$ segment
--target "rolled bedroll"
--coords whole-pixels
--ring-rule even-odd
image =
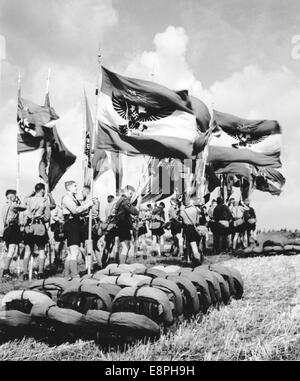
[[[143,273],[146,269],[146,268],[143,264],[135,263],[133,264],[111,264],[107,266],[103,269],[97,272],[98,274],[111,275],[119,275],[125,273]]]
[[[167,275],[164,271],[158,269],[152,268],[148,268],[150,269],[146,269],[146,272],[145,270],[144,275],[148,276],[152,278],[157,278],[157,277],[161,278],[165,278]]]
[[[165,270],[165,266],[163,265],[156,265],[151,268],[153,269],[159,270],[165,273],[166,271]]]
[[[78,312],[73,309],[61,308],[54,304],[50,305],[42,304],[43,303],[34,305],[31,312],[31,316],[35,319],[45,319],[53,321],[67,325],[79,327],[86,327],[87,323],[85,317],[85,315]]]
[[[298,244],[285,244],[283,249],[285,253],[288,252],[294,252],[296,254],[300,253],[300,243]]]
[[[28,326],[32,325],[32,318],[30,314],[27,314],[17,310],[4,310],[0,311],[0,329],[5,327],[16,328],[28,327]]]
[[[60,295],[57,303],[58,307],[74,310],[83,314],[84,314],[89,310],[100,310],[111,311],[112,303],[111,297],[107,291],[103,288],[95,286],[86,285],[82,284],[84,285],[70,287]]]
[[[118,294],[121,289],[118,285],[102,283],[101,283],[97,285],[97,287],[102,288],[108,293],[110,297],[112,302],[117,294]]]
[[[211,270],[208,271],[211,271],[213,274],[218,280],[220,287],[222,298],[223,303],[226,305],[229,303],[230,299],[230,294],[229,285],[225,278],[220,274]]]
[[[53,300],[56,302],[59,295],[70,286],[70,282],[64,278],[60,277],[52,277],[45,279],[41,280],[37,280],[30,284],[30,290],[43,292]]]
[[[166,327],[170,326],[176,322],[176,315],[175,306],[172,305],[167,295],[163,291],[147,286],[141,287],[126,287],[119,292],[113,302],[112,312],[131,312],[146,316],[157,323],[158,325],[162,325]]]
[[[212,301],[213,305],[215,305],[223,302],[221,290],[219,282],[217,278],[214,274],[214,272],[207,270],[200,266],[194,269],[194,272],[200,273],[205,279],[207,282],[209,286]]]
[[[180,290],[176,283],[174,281],[161,278],[150,278],[143,280],[138,283],[137,287],[145,286],[144,285],[160,289],[161,290],[166,293],[171,293],[173,296],[172,300],[174,300],[175,307],[178,315],[179,317],[183,312],[183,304],[182,295]],[[171,297],[169,297],[169,300],[171,300]]]
[[[124,273],[117,276],[102,276],[99,280],[99,284],[105,284],[105,283],[118,285],[119,286],[123,288],[123,287],[127,287],[136,286],[140,281],[144,280],[151,279],[151,278],[144,275],[133,274],[129,273]]]
[[[234,297],[236,293],[235,285],[233,275],[228,267],[226,267],[222,265],[216,264],[212,264],[208,266],[209,268],[209,269],[222,275],[223,277],[227,282],[229,286],[230,296]]]
[[[241,299],[244,292],[244,282],[242,278],[241,273],[237,270],[235,268],[229,267],[229,269],[233,277],[234,281],[235,290],[235,294],[233,297],[236,299]]]
[[[169,265],[165,267],[164,271],[168,274],[172,274],[176,275],[181,271],[181,267],[177,265]]]
[[[25,290],[15,290],[7,293],[3,298],[1,302],[1,309],[6,310],[14,310],[22,312],[29,315],[34,305],[38,304],[53,305],[53,300],[46,295],[42,293],[37,291]]]
[[[72,309],[61,308],[54,304],[50,306],[43,304],[36,304],[32,309],[31,314],[32,318],[38,326],[33,333],[34,336],[52,343],[59,344],[67,341],[70,342],[74,342],[79,338],[88,336],[89,328],[84,315]]]
[[[234,292],[232,293],[232,297],[236,299],[240,299],[242,297],[244,290],[244,283],[241,275],[239,271],[234,268],[230,267],[228,267],[216,264],[217,265],[210,265],[210,268],[214,271],[221,273],[221,274],[225,279],[226,275],[230,281],[230,285],[233,281],[233,286]],[[227,275],[230,274],[230,276]]]
[[[108,342],[110,345],[115,342],[113,341],[130,343],[139,340],[146,340],[157,339],[160,334],[160,326],[146,316],[129,312],[120,312],[110,313],[103,311],[98,311],[92,310],[87,312],[86,319],[90,327],[92,327],[97,330],[97,338],[96,340],[99,344]]]
[[[175,275],[168,275],[166,279],[175,282],[180,290],[182,295],[183,305],[183,312],[184,316],[188,318],[192,315],[197,315],[200,311],[200,304],[199,299],[196,288],[190,280],[184,277]]]
[[[197,291],[198,297],[199,299],[200,309],[202,313],[206,313],[208,309],[212,304],[212,302],[211,298],[208,284],[205,279],[200,273],[194,272],[190,272],[183,276],[190,280],[195,287]]]
[[[261,246],[257,246],[252,248],[252,252],[253,252],[255,256],[257,256],[262,253],[263,253],[263,248]]]
[[[181,269],[178,273],[179,276],[184,276],[191,273],[192,271],[193,273],[193,268],[187,267],[183,267],[185,268],[181,268]]]

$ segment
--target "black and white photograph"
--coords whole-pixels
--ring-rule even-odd
[[[99,375],[135,378],[146,376],[201,376],[201,362],[294,362],[300,359],[300,1],[293,0],[0,0],[0,361],[98,362]]]

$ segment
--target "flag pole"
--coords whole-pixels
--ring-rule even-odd
[[[20,198],[20,155],[17,149],[17,164],[16,183],[16,191],[19,198]],[[17,275],[20,276],[20,246],[18,243],[17,252]],[[18,101],[19,103],[19,98],[21,95],[21,73],[19,70],[18,77]],[[18,128],[17,130],[17,140],[18,138]],[[18,111],[18,105],[17,107],[17,113]]]
[[[50,79],[51,73],[51,68],[48,68],[48,72],[46,86],[46,94],[50,93],[49,92]]]
[[[97,124],[97,112],[99,104],[99,93],[101,73],[101,54],[99,50],[97,56],[98,70],[96,88],[95,94],[96,98],[94,121],[94,125],[90,156],[92,163],[92,158],[94,154],[96,134]],[[88,269],[88,275],[92,274],[91,273],[91,263],[93,250],[92,233],[92,209],[91,207],[89,214],[88,237],[87,250],[88,262],[87,271]],[[91,186],[90,188],[91,196],[93,199],[94,191],[94,169],[92,164],[91,166]]]
[[[51,72],[51,68],[49,67],[48,69],[46,85],[46,96],[49,95],[49,91]],[[52,249],[52,245],[50,241],[48,244],[49,256],[49,263],[50,267],[52,263],[52,257],[51,253]],[[47,197],[50,204],[49,193],[49,181],[44,185],[46,185],[47,193],[48,196]],[[48,144],[50,144],[46,142],[46,159],[48,163]]]

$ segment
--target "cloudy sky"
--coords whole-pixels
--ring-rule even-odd
[[[60,117],[57,127],[65,143],[78,157],[78,161],[62,179],[81,179],[81,165],[83,110],[82,92],[85,85],[93,109],[95,102],[93,94],[97,71],[96,53],[99,47],[102,54],[102,63],[109,68],[122,74],[151,80],[152,71],[156,81],[176,89],[188,88],[205,99],[213,99],[215,109],[247,118],[263,118],[276,119],[282,124],[283,134],[282,172],[288,178],[283,194],[278,197],[256,191],[252,197],[252,202],[257,211],[260,228],[300,228],[300,202],[299,198],[300,178],[299,162],[300,130],[300,60],[292,51],[298,48],[295,44],[300,33],[300,2],[296,0],[252,0],[248,1],[234,0],[68,0],[0,0],[0,61],[2,58],[0,89],[0,143],[0,192],[1,198],[6,188],[15,187],[17,162],[16,155],[16,99],[18,70],[22,75],[22,95],[38,103],[43,103],[48,68],[51,67],[50,92],[52,103]],[[37,168],[40,152],[21,155],[21,196],[28,194],[37,180]],[[113,178],[111,173],[107,173],[97,183],[96,188],[102,199],[112,190]],[[127,175],[135,182],[136,169],[132,162]],[[58,184],[56,195],[61,194],[63,184]]]

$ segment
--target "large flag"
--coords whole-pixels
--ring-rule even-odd
[[[221,128],[222,133],[218,137],[213,136],[210,141],[210,145],[237,148],[245,148],[259,153],[268,154],[276,153],[281,151],[282,142],[281,137],[281,128],[279,124],[276,120],[253,120],[243,119],[230,114],[225,113],[214,110],[214,123]]]
[[[241,163],[246,163],[251,164],[257,166],[277,168],[281,167],[280,152],[276,152],[271,154],[264,154],[259,152],[255,152],[247,148],[240,149],[232,148],[233,147],[214,146],[210,145],[208,151],[208,162],[213,163],[227,163],[227,164],[236,162]]]
[[[185,158],[194,156],[204,148],[207,142],[207,134],[201,133],[197,126],[196,119],[187,101],[175,92],[165,87],[149,81],[125,77],[114,73],[102,67],[102,85],[99,97],[99,108],[97,114],[97,118],[99,122],[99,130],[96,147],[100,149],[117,152],[122,152],[128,155],[136,155],[141,154],[159,158],[171,157],[180,158]]]
[[[44,147],[45,140],[49,139],[49,135],[51,138],[51,127],[54,120],[58,119],[58,117],[54,110],[47,105],[40,106],[26,99],[22,98],[19,93],[18,100],[17,120],[19,128],[17,143],[17,149],[18,153],[33,151]]]

